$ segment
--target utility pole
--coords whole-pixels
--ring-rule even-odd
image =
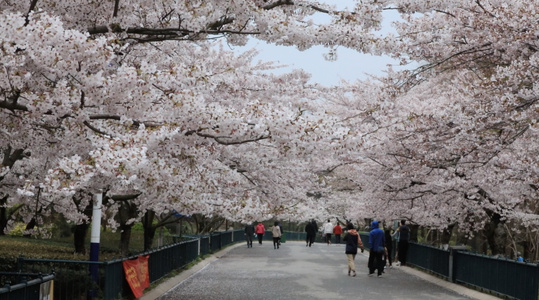
[[[101,189],[98,193],[94,194],[93,204],[91,232],[90,257],[90,262],[97,262],[90,264],[90,275],[92,279],[95,283],[99,283],[99,272],[97,263],[99,260],[100,235],[101,227],[102,205],[102,193]],[[96,291],[91,291],[91,298],[96,295]]]

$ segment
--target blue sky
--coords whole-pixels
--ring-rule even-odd
[[[235,47],[234,49],[241,52],[255,47],[260,53],[254,60],[271,61],[288,66],[280,70],[274,72],[281,73],[287,72],[293,69],[302,69],[313,75],[310,82],[326,85],[337,85],[341,79],[349,81],[368,78],[368,74],[377,75],[384,75],[383,70],[386,70],[388,64],[398,66],[397,62],[389,57],[364,54],[342,47],[337,48],[337,59],[334,61],[329,61],[324,58],[324,54],[328,53],[330,49],[319,46],[308,49],[304,51],[300,51],[293,47],[271,45],[259,40],[251,39],[245,47]],[[393,31],[390,25],[392,21],[398,19],[398,14],[393,11],[384,13],[386,19],[383,23],[384,31]],[[335,1],[325,0],[329,3],[338,3],[341,9],[347,5],[351,5],[355,1],[347,0],[343,0]],[[317,22],[324,22],[324,16],[321,16]]]
[[[279,71],[284,73],[293,69],[302,69],[312,74],[311,82],[326,85],[337,85],[341,79],[349,81],[354,81],[357,79],[366,79],[369,74],[382,75],[388,64],[396,65],[396,61],[388,57],[375,56],[364,54],[342,47],[337,49],[337,59],[334,61],[329,61],[324,58],[324,54],[328,53],[329,49],[321,47],[315,47],[304,51],[300,51],[293,47],[277,46],[269,45],[262,41],[251,40],[246,47],[247,49],[256,48],[260,53],[255,59],[266,61],[274,61],[288,66]],[[277,69],[276,73],[280,73]]]

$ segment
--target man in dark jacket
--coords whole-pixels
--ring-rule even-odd
[[[255,229],[252,223],[248,223],[245,227],[244,231],[245,233],[247,244],[248,248],[252,248],[252,241],[255,231]]]
[[[306,235],[306,246],[312,247],[311,246],[314,242],[318,228],[315,221],[313,220],[312,220],[306,225],[305,229]]]
[[[377,270],[378,277],[381,277],[384,269],[383,262],[383,256],[385,252],[385,236],[383,230],[379,228],[379,221],[373,221],[371,225],[371,230],[369,234],[370,251],[369,256],[368,266],[369,270],[369,276],[373,275],[375,270]]]
[[[401,264],[401,266],[405,266],[407,261],[407,254],[409,245],[410,235],[410,230],[408,226],[406,224],[406,220],[401,220],[401,224],[397,231],[399,231],[398,253],[398,258]]]

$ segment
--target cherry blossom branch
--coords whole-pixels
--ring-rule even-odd
[[[162,28],[158,29],[154,28],[138,27],[133,27],[125,29],[118,24],[111,24],[108,26],[96,26],[87,30],[91,34],[100,34],[107,33],[112,31],[117,33],[124,32],[128,34],[142,35],[147,36],[144,38],[132,38],[142,43],[149,42],[172,40],[189,40],[206,39],[206,37],[199,38],[200,36],[209,34],[212,35],[233,34],[240,35],[257,35],[262,33],[258,31],[244,31],[245,25],[239,30],[231,30],[223,29],[223,26],[234,23],[237,18],[224,16],[219,20],[211,23],[206,26],[207,30],[197,31],[179,28]],[[280,6],[287,5],[291,6],[296,5],[302,6],[301,4],[297,4],[290,0],[280,0],[261,7],[265,10],[270,10]],[[316,11],[324,13],[331,13],[327,10],[314,5],[308,5],[306,6]],[[116,0],[113,15],[115,18],[118,13],[119,0]],[[170,11],[167,15],[171,13]]]
[[[6,149],[3,151],[4,157],[2,161],[2,166],[13,167],[14,163],[17,161],[22,159],[28,155],[24,155],[24,149],[14,149],[14,151],[10,145],[8,145]]]
[[[224,145],[236,145],[260,141],[260,140],[269,139],[271,138],[271,135],[263,135],[256,138],[251,139],[247,139],[239,141],[226,141],[223,139],[230,139],[230,137],[222,136],[217,136],[209,134],[202,133],[201,131],[206,129],[204,128],[200,128],[202,129],[186,131],[185,135],[188,136],[194,134],[195,134],[201,137],[209,138],[213,139],[218,143]]]
[[[26,13],[25,21],[25,25],[28,25],[29,21],[29,16],[30,12],[34,11],[35,8],[37,4],[38,0],[32,0],[31,5],[30,3],[30,7],[27,14]]]
[[[121,116],[115,115],[93,115],[88,117],[91,120],[114,120],[119,121],[121,120]],[[145,127],[157,127],[162,125],[157,123],[158,122],[145,121],[131,120],[132,123],[133,121],[133,126],[139,127],[142,123]]]
[[[216,35],[225,34],[248,35],[256,35],[261,33],[257,31],[227,30],[220,29],[216,30],[210,29],[202,31],[197,31],[178,28],[151,28],[137,27],[124,29],[117,24],[112,24],[110,27],[106,26],[98,26],[88,29],[88,32],[93,35],[113,32],[118,33],[123,32],[130,34],[146,36],[146,38],[138,38],[130,37],[142,43],[155,41],[176,40],[189,40],[206,39],[204,38],[197,38],[200,34],[207,35],[205,34]]]
[[[512,144],[515,140],[526,132],[530,127],[529,125],[525,125],[516,132],[513,136],[509,137],[502,142],[503,145],[507,145]]]
[[[114,10],[113,13],[113,17],[117,17],[118,16],[119,4],[119,0],[115,0]]]
[[[84,121],[83,124],[85,125],[93,131],[100,134],[104,135],[111,136],[111,135],[101,130],[96,127],[92,126],[88,121]]]
[[[293,1],[289,0],[280,0],[273,3],[271,3],[262,7],[263,9],[270,10],[277,7],[285,5],[294,6],[292,5],[304,6],[301,4],[297,4]],[[330,13],[330,11],[321,8],[311,4],[306,6],[316,11],[324,13]]]
[[[477,0],[475,1],[478,6],[483,10],[483,12],[487,13],[489,16],[494,17],[496,16],[490,12],[486,10],[479,0]]]
[[[539,101],[539,98],[533,98],[535,99],[530,99],[525,101],[520,105],[515,107],[514,109],[517,111],[519,111],[527,109],[531,107],[536,103]]]
[[[213,139],[218,143],[224,145],[235,145],[249,143],[271,138],[271,136],[270,135],[262,136],[256,138],[243,140],[239,141],[226,141],[223,139],[230,139],[230,137],[221,136],[217,136],[209,134],[205,134],[200,132],[195,133],[201,137],[209,138]]]
[[[20,91],[16,90],[12,93],[12,95],[4,98],[7,100],[1,101],[0,102],[0,108],[3,108],[11,110],[12,112],[16,110],[24,111],[28,111],[28,108],[24,105],[19,104],[17,103],[20,96]]]
[[[136,193],[132,194],[116,195],[113,195],[109,197],[108,198],[114,201],[126,201],[133,200],[139,197],[142,193]]]

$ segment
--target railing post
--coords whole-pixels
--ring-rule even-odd
[[[24,262],[23,264],[24,257],[23,255],[19,255],[19,256],[17,260],[17,268],[18,272],[23,272],[23,266]]]
[[[456,261],[456,256],[458,252],[458,251],[467,250],[466,246],[453,246],[449,248],[450,252],[449,259],[449,266],[448,273],[449,279],[452,283],[456,282],[456,275],[454,269],[457,259]]]

